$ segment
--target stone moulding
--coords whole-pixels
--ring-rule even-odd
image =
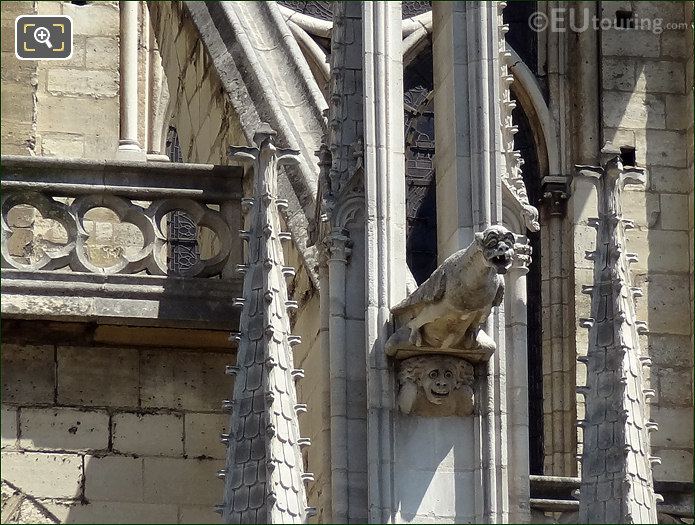
[[[238,322],[238,313],[231,306],[234,297],[238,296],[241,289],[241,280],[237,278],[227,280],[138,275],[111,275],[70,272],[26,271],[3,268],[1,289],[3,318],[29,318],[62,321],[90,321],[99,323],[186,328],[234,329]]]
[[[401,359],[426,354],[449,354],[462,357],[472,362],[488,361],[495,349],[495,342],[482,328],[493,308],[501,304],[504,291],[504,280],[500,274],[506,273],[513,263],[516,240],[514,234],[502,226],[496,225],[476,234],[475,239],[467,248],[458,251],[445,260],[430,277],[402,302],[391,309],[399,327],[386,343],[386,354]]]

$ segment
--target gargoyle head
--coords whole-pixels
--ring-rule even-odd
[[[399,404],[403,413],[409,413],[417,395],[418,388],[421,388],[429,402],[436,405],[440,405],[455,391],[466,385],[470,386],[473,382],[473,366],[466,361],[457,357],[435,355],[431,356],[414,357],[406,359],[401,363],[399,378],[401,389],[399,397]]]
[[[514,247],[515,241],[514,234],[501,225],[493,225],[481,232],[475,234],[475,239],[479,244],[487,265],[495,269],[498,274],[505,274],[512,264],[514,255]]]

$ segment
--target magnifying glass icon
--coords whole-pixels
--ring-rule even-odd
[[[53,47],[49,40],[50,36],[50,32],[43,26],[38,26],[34,31],[33,35],[36,41],[40,43],[45,44],[50,50]]]

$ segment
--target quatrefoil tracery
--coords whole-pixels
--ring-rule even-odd
[[[219,239],[219,251],[211,258],[198,260],[193,266],[181,272],[182,277],[210,277],[220,273],[228,260],[232,246],[230,229],[220,213],[193,200],[177,198],[153,201],[146,209],[124,198],[112,195],[88,195],[77,197],[70,206],[38,192],[12,192],[2,197],[2,256],[3,266],[24,270],[55,270],[67,267],[74,271],[113,274],[133,274],[145,270],[150,274],[167,275],[167,261],[162,249],[169,240],[166,227],[162,228],[163,218],[173,211],[183,211],[196,223],[197,227],[210,229]],[[39,260],[29,263],[23,263],[10,255],[8,242],[14,231],[8,220],[9,210],[20,205],[34,206],[45,218],[54,220],[62,225],[67,233],[68,241],[66,245],[43,254]],[[99,267],[92,262],[88,254],[87,244],[90,234],[85,226],[86,215],[90,210],[101,207],[112,210],[121,222],[135,225],[143,235],[143,247],[133,254],[119,255],[116,263],[107,267]]]

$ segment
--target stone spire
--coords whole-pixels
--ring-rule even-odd
[[[649,432],[656,429],[656,424],[647,418],[647,400],[653,396],[653,391],[646,389],[642,368],[649,365],[649,359],[641,355],[638,335],[646,331],[646,324],[636,320],[634,300],[642,292],[631,284],[629,263],[636,260],[635,254],[625,253],[625,230],[634,226],[631,222],[622,218],[621,193],[624,185],[645,182],[643,169],[623,166],[620,157],[616,155],[602,168],[580,166],[578,174],[598,178],[598,218],[590,221],[598,230],[596,251],[587,253],[587,257],[594,261],[594,284],[584,290],[591,295],[592,318],[579,320],[581,325],[590,329],[588,355],[579,359],[587,365],[588,386],[578,389],[586,398],[586,419],[577,423],[583,430],[583,454],[581,458],[580,523],[657,523],[656,498],[653,487],[652,466],[659,459],[650,457],[650,443]]]
[[[224,502],[218,507],[225,523],[303,523],[314,509],[307,508],[304,483],[312,479],[312,475],[304,473],[301,447],[309,444],[307,439],[300,438],[297,414],[306,410],[306,405],[297,404],[295,382],[304,372],[293,368],[292,347],[300,342],[299,338],[290,334],[290,324],[287,310],[297,305],[288,299],[285,278],[294,274],[294,270],[284,266],[282,241],[290,238],[289,234],[281,231],[278,210],[287,207],[287,202],[277,198],[277,171],[279,165],[297,163],[296,151],[276,148],[274,142],[275,132],[265,124],[254,136],[255,147],[230,147],[231,159],[251,163],[254,174],[254,198],[241,201],[250,214],[250,228],[241,235],[247,242],[247,264],[239,266],[245,272],[243,298],[236,301],[241,306],[240,333],[235,335],[238,342],[237,366],[227,367],[227,373],[236,377],[231,402],[225,401],[224,406],[231,409],[230,432],[221,439],[228,447],[225,469],[219,473],[224,480]]]

